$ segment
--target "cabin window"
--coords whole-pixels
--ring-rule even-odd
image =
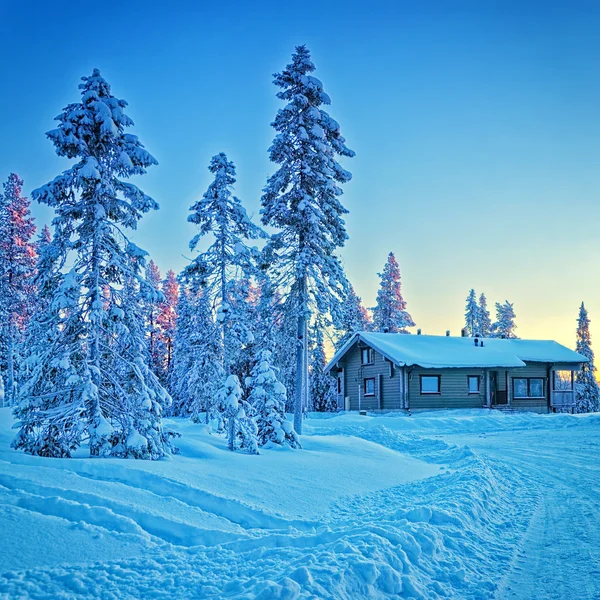
[[[554,387],[552,388],[556,391],[573,391],[574,376],[574,372],[570,370],[559,370],[552,372],[554,373],[553,377],[554,377],[553,381]]]
[[[339,396],[342,392],[342,377],[340,376],[338,376],[337,381],[337,393]]]
[[[367,396],[374,396],[375,394],[375,379],[373,378],[365,378],[364,381],[364,395]]]
[[[440,376],[438,375],[428,376],[430,375],[422,375],[420,378],[420,394],[440,394]]]
[[[542,378],[513,378],[513,398],[544,398],[544,386]]]
[[[469,394],[479,394],[480,390],[480,377],[478,376],[468,376],[468,390]]]
[[[374,362],[374,353],[372,348],[363,348],[361,352],[361,361],[362,365],[366,365],[373,364]]]

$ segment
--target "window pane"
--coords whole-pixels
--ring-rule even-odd
[[[478,393],[479,391],[479,378],[475,376],[470,376],[468,379],[469,393]]]
[[[554,371],[554,389],[557,391],[572,391],[572,371]]]
[[[374,395],[374,383],[375,383],[373,378],[368,378],[370,379],[365,379],[365,394],[368,395]]]
[[[439,378],[436,376],[421,376],[421,393],[439,393]]]
[[[362,364],[369,364],[373,362],[373,358],[372,349],[368,348],[364,349],[362,349],[362,358],[361,360]]]
[[[543,396],[543,379],[530,379],[530,383],[529,396],[538,398]]]
[[[514,396],[518,398],[522,398],[527,397],[527,379],[514,379]]]

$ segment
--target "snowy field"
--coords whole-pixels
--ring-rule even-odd
[[[266,449],[258,457],[230,453],[223,438],[209,434],[205,427],[176,419],[167,423],[182,432],[180,456],[156,462],[78,458],[69,460],[35,458],[9,449],[11,417],[7,408],[0,410],[0,598],[249,598],[272,599],[317,598],[544,598],[573,599],[600,598],[600,415],[540,415],[469,411],[363,417],[352,414],[308,419],[303,451]]]

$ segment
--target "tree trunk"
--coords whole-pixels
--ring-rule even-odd
[[[7,354],[7,383],[5,393],[5,399],[4,404],[8,406],[14,406],[14,332],[14,328],[10,322],[9,324],[9,334]]]
[[[87,407],[88,413],[88,424],[89,428],[97,426],[96,418],[101,416],[101,411],[99,397],[101,387],[100,374],[100,330],[101,326],[97,319],[99,315],[94,315],[94,320],[92,324],[92,341],[90,351],[90,361],[95,367],[92,372],[92,382],[96,385],[97,391],[96,400]],[[97,305],[101,295],[100,286],[100,260],[97,240],[94,236],[92,255],[92,278],[94,282],[93,293],[91,298],[92,302],[92,313],[98,311]],[[90,456],[99,456],[99,449],[90,438]]]
[[[306,314],[306,297],[307,285],[306,274],[300,279],[299,300],[297,310],[298,310],[296,359],[295,390],[294,419],[294,429],[298,435],[302,435],[303,415],[303,410],[306,403],[306,334],[307,329]]]

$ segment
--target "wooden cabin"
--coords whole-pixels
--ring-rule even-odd
[[[356,410],[377,411],[468,408],[508,408],[541,412],[568,410],[575,405],[574,381],[575,375],[587,358],[553,341],[488,338],[479,338],[363,332],[357,332],[335,355],[325,369],[337,380],[338,404],[339,410]]]

